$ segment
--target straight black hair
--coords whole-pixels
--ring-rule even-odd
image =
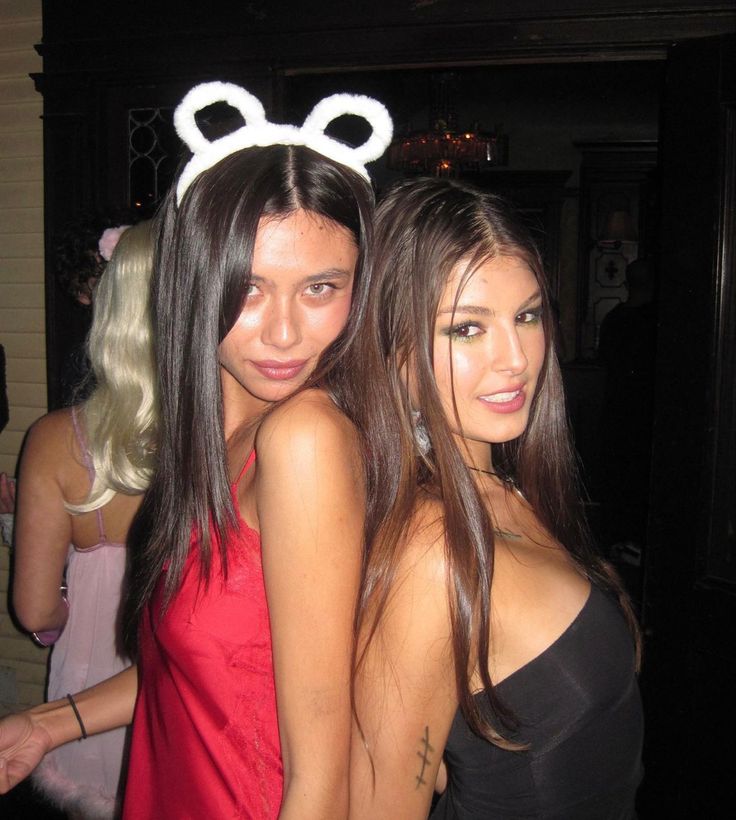
[[[248,288],[257,229],[261,218],[283,216],[300,209],[327,219],[349,230],[359,248],[351,308],[345,329],[324,352],[306,387],[321,384],[332,390],[340,404],[341,378],[333,373],[362,320],[368,291],[366,250],[371,244],[373,191],[359,174],[303,146],[278,146],[246,148],[227,157],[195,179],[177,207],[173,188],[158,215],[159,231],[152,289],[152,305],[161,412],[157,471],[128,537],[131,557],[129,593],[124,615],[126,644],[132,653],[135,649],[138,621],[165,567],[164,608],[179,587],[193,532],[199,537],[202,577],[208,578],[213,541],[218,544],[223,565],[227,572],[227,532],[237,527],[238,519],[232,499],[227,466],[218,347],[238,318]]]

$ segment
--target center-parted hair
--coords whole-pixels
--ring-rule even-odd
[[[579,494],[577,463],[569,437],[561,375],[555,351],[555,330],[549,292],[540,254],[523,223],[504,199],[446,179],[419,179],[398,184],[378,206],[375,227],[375,265],[366,323],[354,366],[363,372],[370,389],[362,423],[372,447],[369,466],[368,551],[357,617],[358,667],[378,629],[389,598],[400,556],[423,498],[439,501],[444,531],[456,685],[462,711],[471,728],[493,742],[511,746],[502,735],[514,725],[513,717],[496,695],[488,671],[494,547],[493,524],[446,417],[434,377],[433,344],[438,307],[451,273],[458,265],[463,272],[458,292],[484,261],[501,256],[517,257],[529,267],[540,285],[546,352],[524,433],[513,441],[491,445],[494,468],[520,490],[549,532],[565,547],[584,574],[593,582],[618,594],[635,632],[630,606],[615,576],[593,549]],[[469,686],[472,668],[478,668],[493,719],[489,724]],[[412,412],[419,409],[432,448],[425,452],[416,445]],[[406,380],[407,369],[412,374],[411,396]]]
[[[219,543],[223,564],[227,568],[226,532],[237,525],[227,466],[218,347],[239,317],[248,287],[257,230],[261,217],[279,217],[302,209],[349,229],[359,249],[351,308],[345,329],[325,351],[306,386],[324,385],[342,406],[342,395],[352,390],[340,364],[364,313],[368,289],[366,249],[370,247],[374,197],[369,184],[357,173],[300,145],[245,148],[225,158],[196,178],[177,207],[173,190],[160,212],[160,232],[152,292],[161,413],[157,471],[131,532],[133,563],[126,619],[126,640],[133,647],[137,621],[166,565],[165,601],[170,600],[180,582],[193,528],[200,534],[203,575],[207,578],[213,535]]]

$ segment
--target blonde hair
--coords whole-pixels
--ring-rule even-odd
[[[147,490],[154,468],[158,417],[149,294],[153,259],[153,239],[150,222],[144,222],[130,228],[122,235],[95,293],[93,321],[88,340],[88,352],[96,385],[91,395],[80,407],[86,430],[87,446],[95,471],[95,478],[86,502],[76,505],[66,504],[66,509],[74,515],[88,512],[106,505],[116,493],[135,495]]]

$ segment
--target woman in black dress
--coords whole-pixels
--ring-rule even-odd
[[[361,366],[376,398],[368,422],[374,424],[373,482],[383,490],[368,519],[375,522],[359,605],[351,805],[352,818],[426,818],[436,783],[443,792],[431,816],[438,818],[631,818],[641,771],[642,714],[637,682],[638,634],[629,603],[615,574],[593,549],[577,491],[574,453],[569,441],[548,291],[539,253],[506,202],[446,179],[403,182],[380,205],[377,221],[377,265]],[[378,411],[388,397],[393,411]]]

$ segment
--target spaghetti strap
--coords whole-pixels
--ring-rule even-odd
[[[90,482],[93,482],[95,477],[95,469],[89,454],[87,444],[86,437],[81,428],[80,421],[78,417],[78,406],[71,407],[71,416],[76,439],[89,475]]]
[[[255,461],[256,456],[255,447],[250,453],[234,484],[234,487],[238,485],[247,471],[250,467]]]
[[[71,416],[76,439],[88,472],[90,483],[90,490],[94,482],[96,473],[88,448],[86,437],[82,430],[80,421],[78,417],[78,406],[71,407]],[[105,542],[107,541],[100,507],[95,510],[97,520],[100,542]]]

